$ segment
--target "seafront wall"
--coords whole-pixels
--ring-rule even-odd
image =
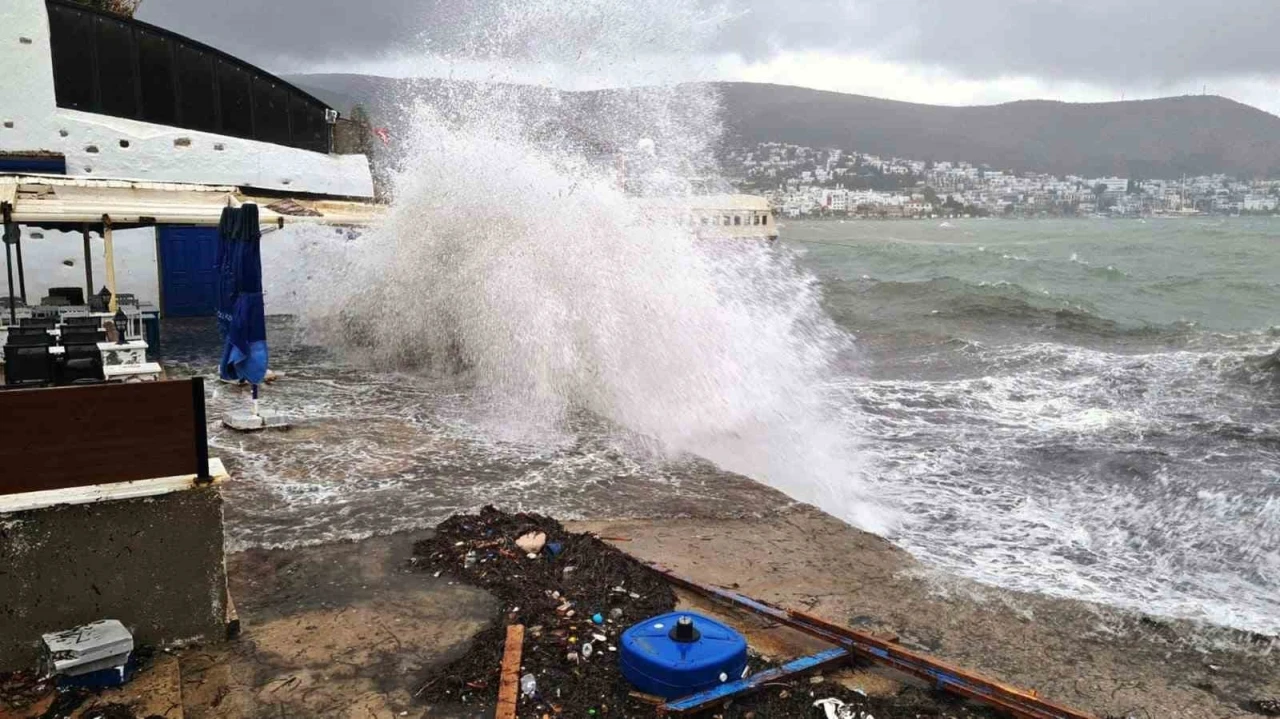
[[[157,646],[180,644],[196,640],[215,641],[225,637],[227,592],[223,550],[222,502],[218,487],[195,488],[141,499],[105,501],[91,504],[54,506],[0,515],[0,671],[33,668],[38,658],[41,634],[104,619],[118,619],[134,633],[136,643]]]

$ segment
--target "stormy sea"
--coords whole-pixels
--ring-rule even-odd
[[[723,120],[713,89],[668,81],[646,56],[696,57],[716,23],[693,2],[562,2],[508,3],[476,21],[472,60],[486,62],[494,82],[443,86],[435,96],[400,98],[396,160],[383,167],[391,200],[386,219],[365,230],[287,228],[265,236],[262,251],[273,367],[282,377],[263,391],[263,405],[288,416],[294,429],[245,435],[215,428],[210,443],[235,476],[225,491],[229,546],[288,546],[431,526],[450,514],[490,503],[572,519],[749,513],[802,501],[898,544],[936,570],[994,584],[1275,634],[1280,626],[1280,378],[1263,360],[1280,344],[1280,223],[1265,219],[1015,221],[787,222],[777,243],[701,241],[683,214],[654,212],[654,200],[689,198],[695,181],[716,175]],[[604,96],[569,121],[557,93],[513,93],[500,71],[511,68],[609,79],[640,71],[644,86]],[[212,371],[219,348],[208,327],[170,324],[161,353],[172,373]],[[244,390],[212,383],[211,418],[247,404]]]
[[[762,487],[723,470],[740,472],[887,538],[938,570],[992,584],[1274,634],[1280,623],[1280,370],[1264,366],[1280,343],[1274,309],[1280,301],[1280,249],[1271,238],[1278,225],[1270,219],[787,222],[777,245],[758,258],[791,269],[773,280],[792,292],[812,292],[813,312],[830,319],[838,340],[817,370],[792,355],[796,340],[754,331],[746,315],[740,345],[734,322],[702,328],[733,349],[727,355],[687,338],[679,326],[651,337],[616,326],[598,345],[575,334],[608,323],[608,312],[584,315],[552,343],[538,344],[552,329],[531,327],[529,341],[555,352],[603,352],[574,383],[565,402],[519,402],[487,390],[483,373],[380,362],[321,342],[305,320],[285,315],[270,318],[273,364],[283,377],[263,391],[264,403],[294,420],[292,431],[243,435],[215,428],[211,441],[236,478],[226,489],[229,543],[234,548],[304,544],[429,526],[452,513],[489,503],[572,518],[739,514],[777,503]],[[177,371],[210,372],[217,356],[209,325],[171,323],[164,344],[166,363]],[[616,342],[631,348],[645,363],[704,362],[700,367],[661,366],[649,386],[641,369],[608,354]],[[811,368],[812,396],[786,397],[751,383],[792,381],[798,368]],[[267,246],[266,267],[285,269],[299,246],[328,244],[322,237]],[[211,417],[245,405],[244,391],[214,384]],[[778,320],[765,297],[756,312],[785,324],[815,322],[796,310]],[[422,341],[413,318],[401,318],[391,331]],[[502,327],[490,352],[502,352],[515,329]],[[659,396],[668,380],[694,399]],[[546,286],[533,292],[545,303],[563,299]]]
[[[901,512],[889,538],[934,566],[1002,586],[1080,598],[1173,616],[1191,617],[1272,634],[1280,631],[1280,370],[1265,366],[1280,344],[1280,250],[1275,219],[1205,219],[1172,220],[949,221],[885,223],[793,222],[783,229],[784,241],[823,282],[825,307],[840,326],[857,337],[859,363],[832,387],[845,409],[843,427],[861,437],[874,492]]]

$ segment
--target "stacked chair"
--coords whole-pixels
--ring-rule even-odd
[[[69,318],[60,328],[60,338],[52,334],[53,323],[45,318],[27,318],[22,321],[21,326],[9,328],[5,348],[5,384],[9,387],[36,387],[58,385],[97,383],[105,380],[102,357],[98,343],[107,340],[99,318]],[[60,356],[50,352],[58,341],[62,349]]]
[[[12,387],[35,387],[52,385],[56,380],[56,370],[50,348],[54,343],[54,337],[43,327],[21,327],[9,327],[5,347],[5,375],[6,385]]]
[[[58,298],[61,302],[44,302],[41,304],[58,304],[74,306],[82,306],[86,304],[83,288],[77,287],[53,287],[49,289],[49,298]]]
[[[106,341],[106,333],[99,324],[75,324],[67,323],[61,327],[61,343],[64,348],[64,354],[58,368],[59,372],[58,383],[63,385],[72,384],[95,383],[105,381],[102,358],[98,343]]]

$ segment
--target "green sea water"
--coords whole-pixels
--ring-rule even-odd
[[[1021,221],[1008,220],[789,222],[782,227],[781,247],[821,279],[826,309],[857,341],[832,392],[840,396],[847,433],[859,437],[875,493],[902,515],[890,538],[934,566],[999,585],[1126,606],[1160,614],[1201,619],[1261,632],[1280,633],[1280,374],[1265,360],[1280,344],[1280,220],[1208,217],[1199,219]]]

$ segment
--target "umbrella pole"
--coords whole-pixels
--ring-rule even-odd
[[[25,281],[24,265],[22,252],[21,235],[15,225],[15,230],[13,234],[14,246],[16,254],[16,262],[18,275],[19,291],[19,295],[24,304],[28,303]]]
[[[118,310],[116,287],[116,276],[114,262],[113,235],[111,222],[108,215],[103,215],[103,233],[105,248],[106,282],[111,295],[108,311],[113,314]]]
[[[6,264],[8,283],[8,299],[10,322],[11,326],[17,324],[14,293],[12,254],[7,239],[3,243],[5,248],[6,258]]]
[[[88,298],[94,296],[94,288],[91,253],[90,232],[90,226],[86,223],[82,225],[82,232],[86,290],[85,297]]]
[[[9,240],[12,232],[16,231],[16,227],[12,226],[11,219],[11,205],[6,202],[1,206],[3,225],[3,236],[0,240],[4,245],[6,256],[6,263],[8,286],[8,300],[10,320],[11,325],[17,325],[14,292],[12,257],[9,245]]]

